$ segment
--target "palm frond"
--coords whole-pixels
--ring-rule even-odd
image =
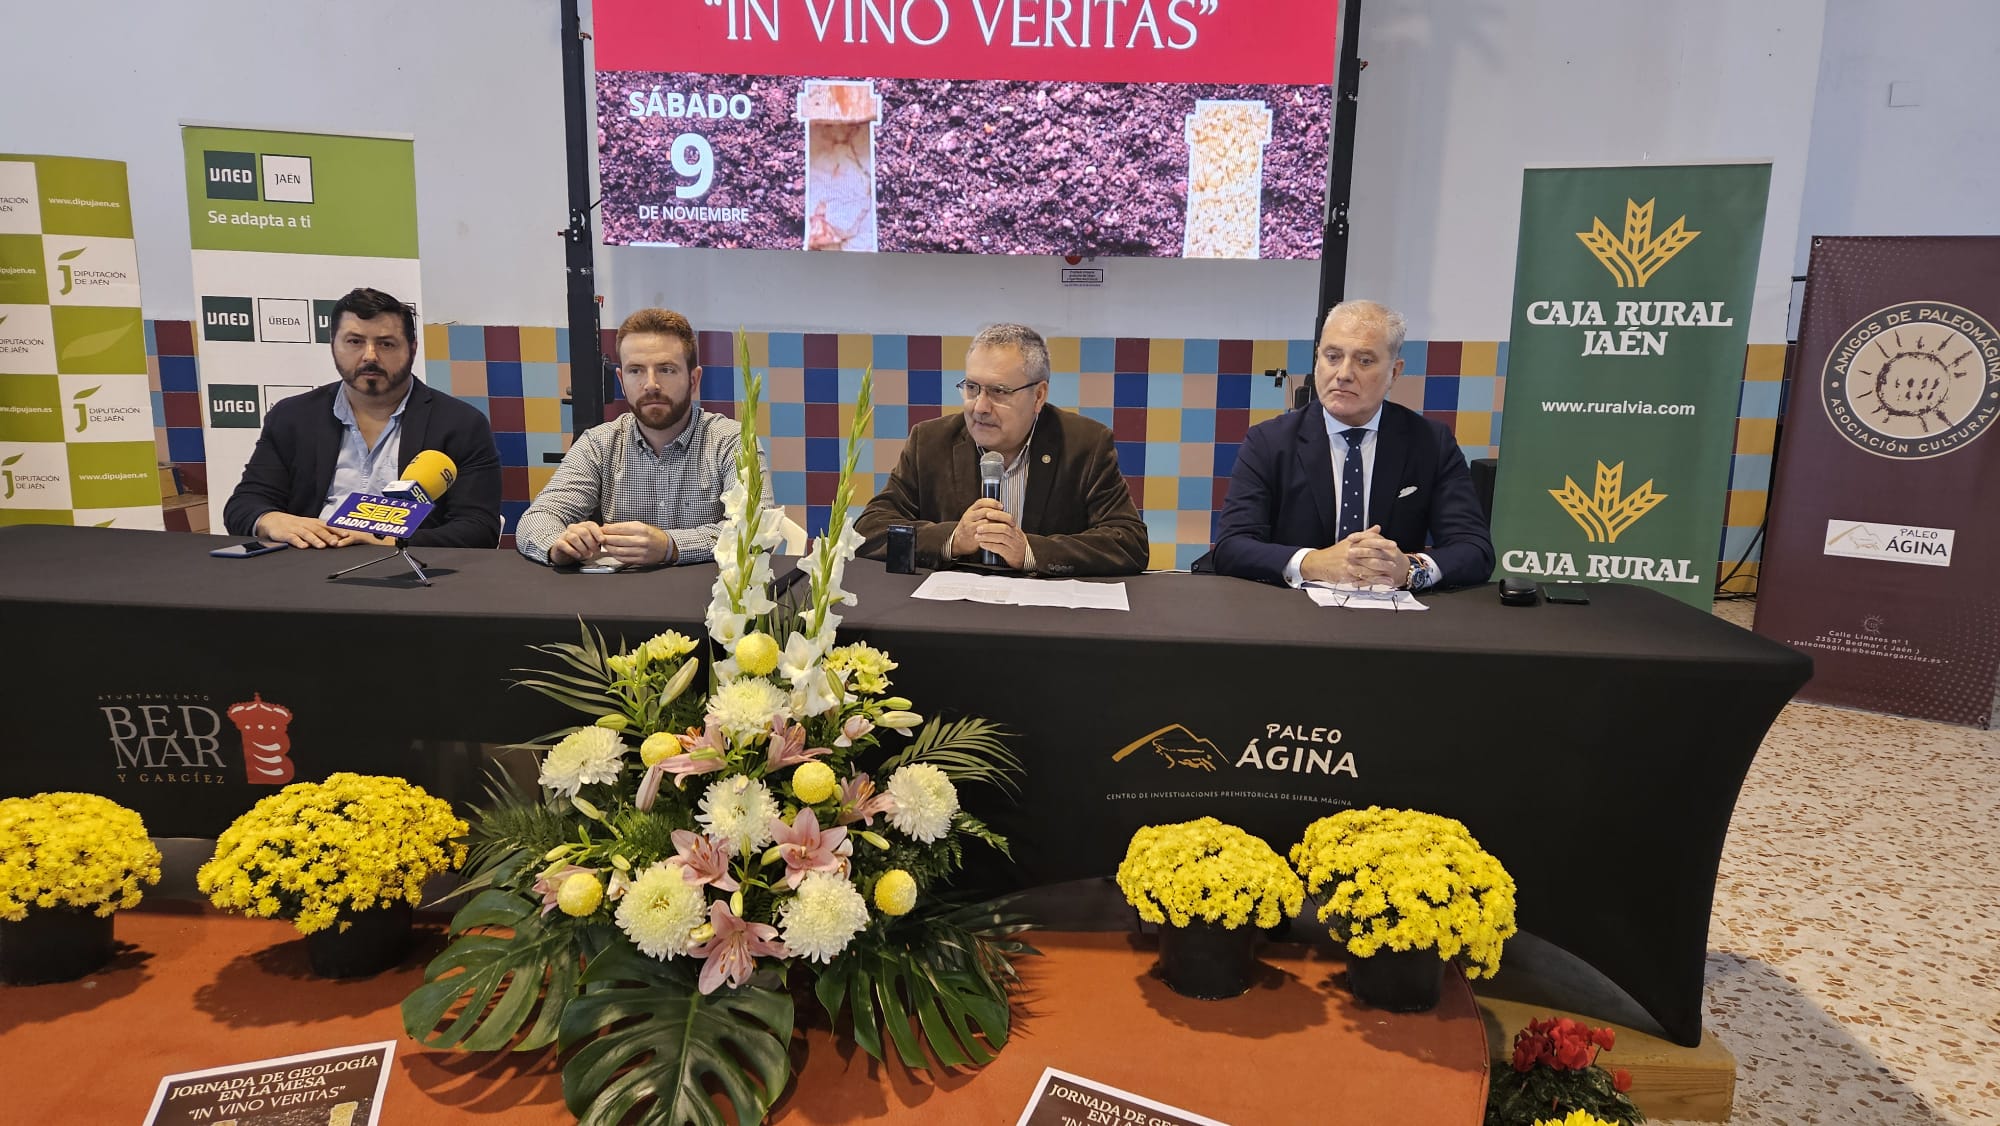
[[[1002,741],[1010,732],[982,718],[968,717],[948,722],[935,717],[927,723],[908,747],[882,764],[881,771],[885,776],[901,766],[919,762],[935,765],[955,782],[979,782],[993,785],[1017,797],[1019,792],[1016,778],[1022,771],[1021,761]]]

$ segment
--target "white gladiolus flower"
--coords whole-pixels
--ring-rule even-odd
[[[843,692],[821,665],[814,665],[799,678],[794,679],[791,703],[794,710],[804,716],[816,717],[838,706],[843,698]]]

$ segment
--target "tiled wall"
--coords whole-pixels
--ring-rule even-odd
[[[1273,368],[1303,373],[1312,359],[1307,340],[1051,338],[1051,402],[1094,418],[1112,428],[1127,481],[1148,525],[1154,567],[1185,567],[1207,549],[1238,446],[1249,426],[1278,414],[1290,402],[1290,389],[1261,373]],[[768,440],[777,499],[813,533],[825,528],[855,394],[864,368],[874,365],[875,418],[859,462],[874,478],[860,482],[856,503],[862,505],[893,469],[911,425],[960,408],[954,385],[962,376],[967,337],[845,334],[756,333],[748,336],[752,368],[766,372],[762,429]],[[432,386],[472,402],[492,419],[505,477],[503,507],[510,528],[554,470],[570,434],[568,330],[542,327],[428,325],[423,376]],[[1508,346],[1502,341],[1409,341],[1404,348],[1405,372],[1390,397],[1453,427],[1468,458],[1496,456],[1501,443]],[[1784,361],[1783,345],[1753,345],[1748,349],[1721,560],[1740,559],[1763,517]],[[155,415],[162,460],[198,470],[201,458],[200,404],[188,322],[148,322],[149,369],[155,374]],[[712,331],[701,335],[704,407],[733,414],[740,387],[731,335]],[[1755,576],[1754,559],[1734,584]]]

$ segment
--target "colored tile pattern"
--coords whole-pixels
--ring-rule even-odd
[[[1309,340],[1051,338],[1051,401],[1111,427],[1122,467],[1148,522],[1153,567],[1184,568],[1207,549],[1238,448],[1249,427],[1281,413],[1298,382],[1263,375],[1274,367],[1302,373],[1312,360]],[[967,337],[768,332],[748,335],[752,367],[766,372],[764,426],[778,501],[813,534],[828,525],[843,438],[863,371],[873,363],[875,415],[861,454],[856,510],[887,480],[912,425],[956,410]],[[566,451],[572,427],[567,328],[436,324],[425,326],[424,379],[482,409],[492,420],[504,470],[503,514],[512,528]],[[1390,398],[1452,426],[1468,459],[1497,456],[1501,441],[1508,349],[1505,341],[1411,341],[1402,348],[1405,370]],[[1747,351],[1721,558],[1726,576],[1742,560],[1730,589],[1753,589],[1758,555],[1753,541],[1766,507],[1787,356],[1785,345],[1750,345]],[[147,322],[160,459],[181,469],[183,480],[205,481],[194,336],[188,321]],[[733,416],[741,389],[731,333],[703,332],[700,339],[703,407]],[[604,329],[603,346],[610,355],[615,333]],[[624,403],[613,401],[605,416],[623,413]]]

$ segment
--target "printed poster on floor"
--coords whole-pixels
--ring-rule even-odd
[[[1977,727],[1992,727],[2000,675],[2000,268],[2000,237],[1823,237],[1812,240],[1796,366],[1772,490],[1767,535],[1760,571],[1755,631],[1812,655],[1815,673],[1798,698]]]
[[[125,163],[119,161],[44,155],[0,154],[0,524],[51,524],[156,529],[164,527],[137,263]]]
[[[1493,529],[1499,574],[1546,580],[1617,581],[1643,585],[1704,609],[1712,605],[1753,296],[1770,180],[1768,163],[1538,169],[1525,172]]]
[[[328,1049],[165,1076],[161,1080],[143,1126],[372,1126],[379,1122],[396,1043],[392,1041]]]
[[[1103,0],[1042,4],[973,0],[726,0],[666,5],[649,0],[596,0],[593,11],[602,231],[606,244],[881,252],[1314,259],[1321,255],[1342,5],[1334,0]]]
[[[423,354],[413,143],[406,137],[274,131],[190,124],[182,127],[191,241],[205,449],[210,494],[216,513],[238,483],[266,416],[275,403],[336,379],[330,352],[330,307],[343,294],[361,285],[383,290],[418,308],[419,342],[412,359]]]

